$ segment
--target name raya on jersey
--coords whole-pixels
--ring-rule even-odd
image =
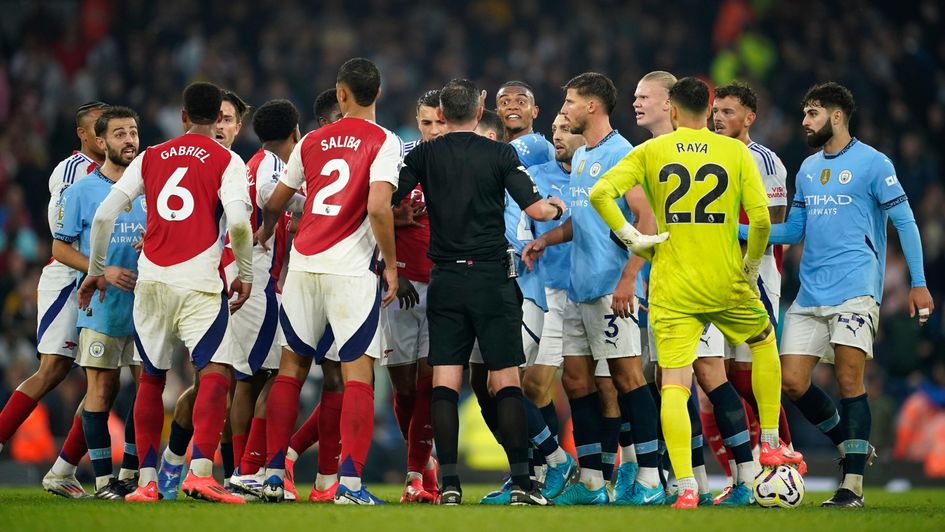
[[[147,209],[147,230],[139,262],[139,281],[154,281],[202,292],[220,293],[223,287],[219,272],[222,250],[222,227],[223,205],[240,200],[250,209],[246,167],[240,157],[211,138],[197,134],[187,133],[164,143],[147,148],[127,168],[122,179],[114,185],[129,197],[145,194]]]
[[[571,204],[570,187],[570,173],[564,170],[560,162],[554,160],[528,168],[528,172],[532,177],[542,197],[555,196],[560,198],[567,204]],[[538,263],[542,269],[542,276],[546,287],[553,289],[567,289],[570,284],[570,265],[571,243],[567,242],[554,246],[547,247]],[[553,229],[561,224],[571,216],[570,208],[559,221],[535,221],[536,237]]]
[[[799,275],[801,284],[796,303],[804,307],[837,305],[853,297],[868,295],[881,303],[885,267],[887,210],[906,201],[907,197],[897,178],[893,164],[884,154],[854,138],[844,149],[834,155],[826,155],[821,151],[808,157],[802,164],[796,178],[796,193],[791,208],[805,209],[806,217],[803,256]]]
[[[600,177],[627,155],[634,147],[614,129],[610,134],[597,145],[589,150],[584,146],[577,149],[573,157],[570,184],[570,205],[573,230],[569,298],[578,302],[587,302],[613,293],[631,253],[614,234],[589,202],[588,195],[590,190]],[[626,219],[632,222],[633,217],[625,198],[621,197],[617,202]]]
[[[96,210],[111,190],[113,183],[96,169],[87,179],[83,179],[64,191],[59,203],[57,227],[54,238],[69,243],[77,243],[79,252],[86,256],[90,255],[90,240],[91,226]],[[91,312],[79,312],[77,327],[90,329],[112,337],[131,336],[133,329],[130,318],[134,298],[133,293],[112,288],[105,292],[105,302],[99,302],[98,298],[92,298],[90,306]],[[133,246],[145,229],[146,214],[144,198],[139,196],[130,202],[129,206],[121,212],[116,220],[106,256],[105,264],[137,271],[138,255]],[[79,274],[80,279],[85,274]]]
[[[272,289],[279,293],[277,283],[284,263],[285,251],[289,235],[288,230],[292,215],[286,212],[277,224],[273,235],[268,243],[269,251],[258,245],[253,246],[253,256],[252,260],[254,276],[253,291]],[[263,203],[259,194],[257,185],[266,182],[277,182],[285,169],[284,163],[273,153],[260,148],[247,163],[248,175],[248,195],[254,203],[253,213],[250,217],[252,228],[255,233],[262,222],[262,213]],[[225,282],[229,285],[236,277],[235,257],[229,245],[229,236],[227,234],[221,260],[221,264],[226,278]]]
[[[304,211],[292,247],[289,266],[290,270],[351,276],[359,276],[373,266],[376,244],[367,215],[367,202],[370,183],[387,182],[397,187],[403,151],[402,143],[396,135],[373,122],[356,118],[344,118],[337,122],[310,132],[297,144],[289,159],[286,172],[279,179],[295,191],[304,187],[307,191]]]
[[[638,184],[642,185],[652,205],[658,224],[658,232],[669,231],[671,237],[656,248],[650,275],[649,303],[688,313],[710,312],[731,308],[756,296],[742,273],[742,256],[738,238],[738,213],[742,204],[749,210],[767,207],[768,202],[757,167],[747,147],[740,141],[713,133],[704,128],[697,130],[681,127],[676,132],[651,139],[637,147],[604,178],[618,190],[628,190]]]

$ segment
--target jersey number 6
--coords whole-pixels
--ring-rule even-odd
[[[729,183],[728,174],[724,168],[714,163],[707,163],[699,168],[695,175],[695,181],[702,182],[710,175],[715,175],[717,179],[716,186],[697,201],[695,208],[695,223],[721,224],[725,222],[726,217],[725,213],[706,212],[706,208],[723,194],[727,188]],[[665,204],[665,220],[666,224],[685,223],[693,223],[693,213],[682,211],[672,212],[672,206],[686,195],[690,189],[692,178],[688,169],[680,163],[670,163],[663,167],[659,174],[659,183],[667,183],[671,174],[679,177],[679,185],[667,196]]]
[[[163,219],[174,222],[186,220],[193,212],[195,203],[192,193],[186,188],[179,185],[187,171],[187,167],[180,167],[173,172],[159,193],[157,200],[157,207],[158,213]],[[170,207],[169,200],[173,197],[179,198],[182,204],[179,208],[175,209]]]

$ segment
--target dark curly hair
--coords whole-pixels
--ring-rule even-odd
[[[826,83],[816,84],[809,89],[802,100],[802,106],[807,107],[812,105],[819,106],[829,109],[839,109],[843,111],[845,122],[848,123],[856,109],[855,101],[851,91],[839,83],[833,82],[824,82]]]

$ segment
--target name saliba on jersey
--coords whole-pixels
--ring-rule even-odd
[[[321,147],[322,151],[327,151],[331,149],[337,149],[341,148],[352,149],[353,151],[357,151],[361,143],[361,139],[353,136],[336,136],[321,140]]]

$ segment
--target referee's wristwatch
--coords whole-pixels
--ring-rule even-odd
[[[557,213],[553,218],[554,221],[560,220],[563,214],[564,210],[558,205],[554,203],[549,203],[550,205],[556,209]]]

